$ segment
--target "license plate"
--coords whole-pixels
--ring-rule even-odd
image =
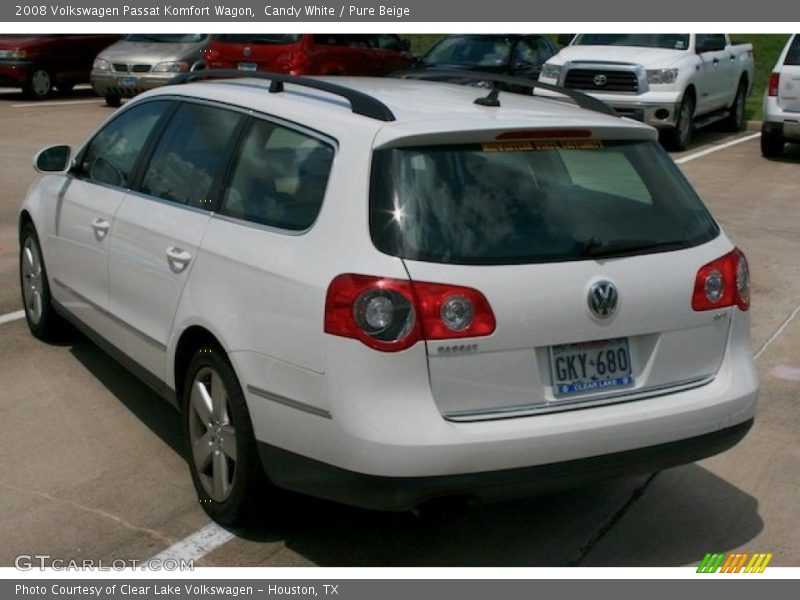
[[[257,69],[257,64],[255,63],[243,62],[242,63],[238,63],[238,68],[239,70],[248,71],[256,71]]]
[[[631,375],[631,365],[628,338],[618,338],[616,339],[550,346],[550,359],[553,394],[558,397],[630,386],[634,384],[634,379]]]
[[[117,79],[118,85],[125,87],[135,87],[137,83],[137,79],[134,77],[120,77]]]

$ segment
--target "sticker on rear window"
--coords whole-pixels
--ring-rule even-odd
[[[603,142],[599,140],[548,140],[546,141],[502,142],[495,142],[485,143],[481,145],[484,152],[511,152],[560,149],[580,150],[603,149]]]

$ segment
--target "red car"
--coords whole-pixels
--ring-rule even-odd
[[[63,35],[0,35],[0,87],[21,87],[27,96],[34,99],[47,98],[56,87],[61,93],[68,93],[76,83],[89,83],[94,57],[102,50],[119,39],[118,35],[67,34]]]
[[[355,75],[378,76],[410,67],[414,61],[414,56],[409,50],[409,42],[393,34],[252,34],[246,35],[226,34],[213,36],[205,55],[207,67],[217,69],[237,69],[247,71],[266,71],[299,75]]]

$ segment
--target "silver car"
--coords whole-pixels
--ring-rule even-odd
[[[203,53],[208,44],[210,36],[206,34],[132,34],[123,37],[120,41],[103,50],[94,61],[91,77],[92,87],[98,95],[103,96],[109,106],[119,106],[121,98],[134,96],[142,92],[166,84],[176,73],[205,68]]]

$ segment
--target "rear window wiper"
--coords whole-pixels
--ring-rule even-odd
[[[621,256],[660,250],[661,251],[682,249],[688,247],[687,241],[683,240],[662,241],[651,239],[617,240],[611,241],[603,241],[593,237],[586,241],[581,248],[581,255],[594,258]]]

